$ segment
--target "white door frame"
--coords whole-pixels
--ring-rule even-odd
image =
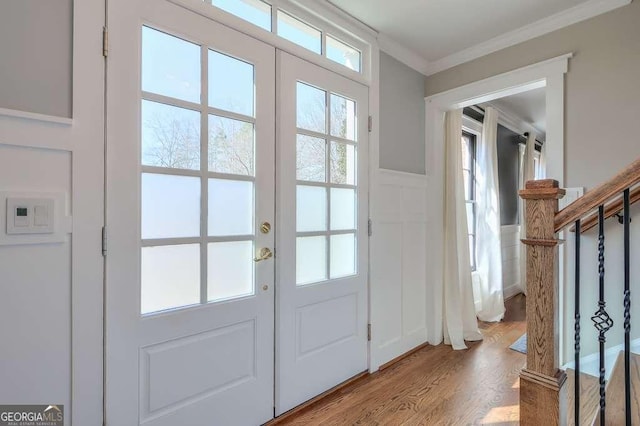
[[[546,95],[547,130],[545,143],[547,147],[547,176],[558,181],[562,188],[564,184],[564,76],[568,71],[568,63],[573,54],[568,53],[557,57],[430,96],[425,98],[426,106],[426,167],[429,184],[428,199],[434,201],[429,206],[429,216],[434,224],[443,223],[442,203],[436,201],[444,199],[444,187],[443,183],[444,169],[444,120],[445,112],[544,87]],[[428,296],[427,304],[430,315],[427,319],[428,343],[436,345],[443,341],[442,307],[443,287],[442,252],[432,247],[441,247],[438,243],[444,241],[443,228],[435,226],[432,230],[433,238],[427,248]],[[565,281],[564,272],[564,261],[560,260],[560,286]],[[563,306],[562,291],[560,291],[560,306]],[[560,255],[564,260],[564,254],[561,246]],[[560,331],[562,339],[563,326],[561,323]]]

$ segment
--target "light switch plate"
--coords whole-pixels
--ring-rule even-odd
[[[11,235],[34,234],[53,234],[55,231],[55,198],[28,198],[8,197],[6,201],[6,234]]]
[[[69,201],[69,194],[65,192],[49,192],[31,191],[27,189],[19,189],[15,190],[0,190],[0,246],[63,243],[70,242],[70,235],[73,231],[73,219],[70,213],[71,209]],[[19,231],[11,230],[13,223],[15,226],[15,218],[16,212],[13,208],[16,203],[25,203],[24,207],[31,210],[27,210],[29,232],[25,233],[21,226]],[[47,207],[43,209],[39,208],[36,216],[36,206]]]

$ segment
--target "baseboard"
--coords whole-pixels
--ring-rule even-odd
[[[270,426],[277,425],[286,420],[290,420],[326,398],[359,381],[364,379],[370,375],[367,370],[358,374],[332,388],[286,412],[264,424],[263,426]]]
[[[410,356],[416,352],[430,345],[426,342],[410,350],[403,354],[398,356],[391,360],[383,364],[379,367],[379,371],[382,371],[388,368],[406,358]]]
[[[581,373],[587,374],[595,377],[599,377],[599,364],[600,360],[598,351],[580,358],[580,366]],[[606,349],[605,353],[606,379],[608,380],[612,372],[619,352],[624,351],[624,344],[620,344]],[[640,351],[640,339],[631,340],[631,352],[638,354]],[[575,369],[575,362],[573,361],[562,366],[561,369]]]
[[[519,283],[515,283],[503,289],[503,296],[504,300],[505,300],[509,299],[522,292],[520,288],[520,287]]]

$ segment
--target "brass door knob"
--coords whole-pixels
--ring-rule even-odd
[[[260,230],[263,234],[267,234],[270,232],[271,228],[271,224],[268,222],[263,222],[260,226]]]
[[[258,257],[254,258],[254,262],[259,262],[271,258],[273,255],[272,251],[268,248],[264,247],[266,248],[261,248]]]

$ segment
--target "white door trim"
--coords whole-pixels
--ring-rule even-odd
[[[426,106],[426,166],[429,183],[429,217],[433,219],[433,224],[443,223],[442,201],[444,197],[443,179],[444,173],[443,163],[444,153],[444,116],[446,111],[461,108],[538,88],[545,87],[546,95],[547,137],[547,176],[559,181],[561,188],[564,183],[564,74],[568,72],[568,63],[573,54],[569,53],[557,57],[475,82],[437,94],[425,98]],[[443,288],[442,251],[438,249],[444,240],[444,234],[441,226],[432,226],[432,236],[427,251],[429,278],[426,304],[431,315],[427,318],[428,340],[432,345],[442,343],[443,334],[442,317],[442,292]],[[563,271],[563,263],[561,259],[560,285],[564,282]],[[560,256],[564,259],[561,247]]]

